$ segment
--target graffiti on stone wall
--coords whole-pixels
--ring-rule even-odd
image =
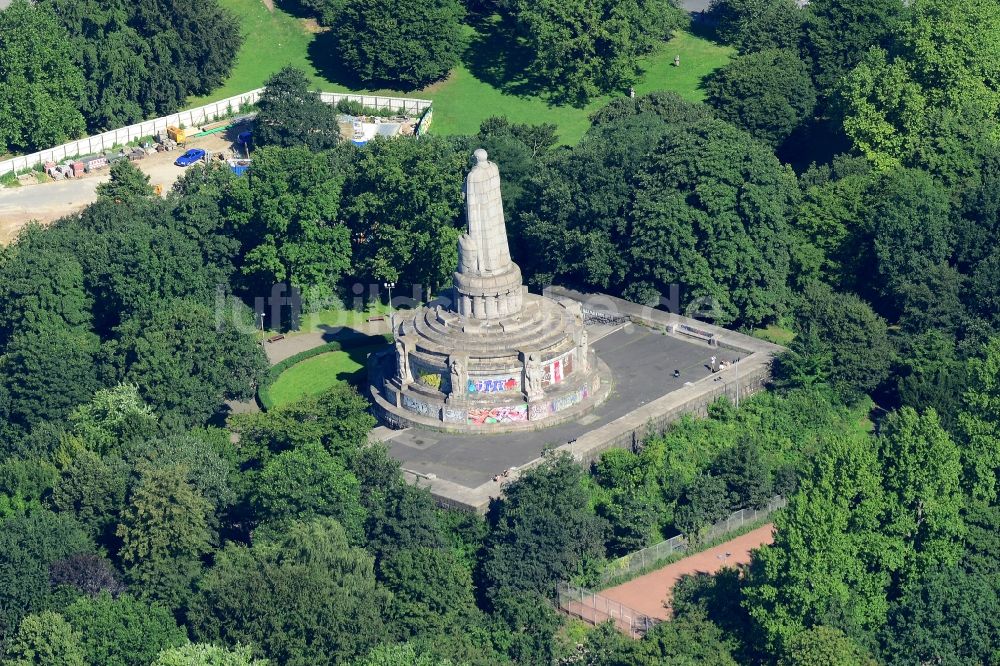
[[[549,401],[537,403],[531,405],[530,416],[530,420],[540,420],[546,418],[551,415],[571,407],[587,399],[590,394],[590,390],[588,386],[583,386],[575,392],[564,395]]]
[[[466,423],[467,417],[467,412],[463,409],[446,406],[443,409],[443,421],[449,423]]]
[[[494,393],[520,390],[521,381],[518,377],[511,375],[493,377],[471,377],[468,379],[467,388],[468,393]]]
[[[420,401],[407,394],[403,394],[402,399],[402,405],[406,410],[425,416],[430,415],[431,409],[427,403]]]
[[[489,408],[477,408],[468,410],[467,423],[473,425],[503,424],[508,423],[523,422],[528,420],[528,407],[524,404],[519,405],[495,407]]]
[[[415,360],[411,355],[410,366],[412,375],[416,382],[436,390],[441,390],[442,378],[440,370],[423,364]]]
[[[575,350],[564,354],[543,364],[543,379],[542,383],[543,387],[562,382],[564,378],[572,373]]]

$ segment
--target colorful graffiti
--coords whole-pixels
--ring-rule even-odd
[[[528,420],[528,407],[525,403],[520,405],[469,409],[467,416],[467,423],[471,425],[481,425],[523,422]]]
[[[508,376],[475,378],[469,377],[467,385],[467,389],[469,393],[493,393],[520,390],[520,381],[518,377],[509,375]]]
[[[573,358],[575,354],[575,349],[551,360],[543,365],[543,387],[562,382],[566,377],[572,373],[573,367]]]

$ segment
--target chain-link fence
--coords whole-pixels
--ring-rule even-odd
[[[612,619],[619,629],[634,638],[640,638],[653,626],[661,620],[649,616],[613,600],[584,588],[561,582],[557,589],[557,604],[560,609],[589,623],[597,625]]]
[[[690,550],[689,539],[683,535],[678,535],[667,540],[629,554],[610,562],[608,569],[602,576],[602,582],[606,582],[614,578],[631,575],[645,570],[656,563],[680,553],[684,553]],[[701,531],[698,536],[698,542],[703,543],[710,542],[733,531],[765,518],[774,511],[785,506],[788,500],[780,496],[775,496],[761,509],[743,509],[732,513],[725,519],[716,523]]]

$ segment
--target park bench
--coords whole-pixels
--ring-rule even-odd
[[[386,321],[386,317],[380,315],[378,316],[369,317],[365,320],[369,323],[378,322],[382,322]]]
[[[285,338],[285,335],[281,334],[277,334],[266,339],[268,343],[272,343],[276,342]]]
[[[671,327],[672,332],[685,335],[706,341],[711,345],[717,344],[717,337],[714,333],[685,324],[678,324]]]

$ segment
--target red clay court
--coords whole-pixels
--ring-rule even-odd
[[[664,606],[675,584],[682,575],[701,573],[714,574],[723,567],[749,563],[751,550],[773,542],[773,524],[769,523],[750,532],[707,550],[692,555],[618,586],[602,590],[599,594],[654,618],[666,620],[671,616]]]

